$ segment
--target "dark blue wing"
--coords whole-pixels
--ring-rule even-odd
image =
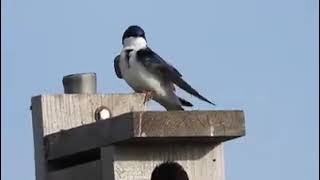
[[[141,49],[138,51],[137,52],[137,60],[141,62],[148,70],[153,71],[153,73],[163,73],[167,71],[174,74],[176,76],[180,77],[182,76],[179,71],[169,64],[158,55],[149,48],[144,48],[146,49]],[[166,74],[161,74],[164,75]]]
[[[194,89],[185,81],[181,78],[182,76],[180,72],[175,68],[171,65],[169,64],[158,55],[149,48],[145,48],[138,51],[137,52],[137,60],[146,67],[147,70],[154,74],[157,74],[165,80],[168,81],[172,82],[182,89],[191,94],[197,97],[202,100],[214,105],[215,104],[211,102],[201,95]]]
[[[119,65],[120,55],[119,55],[115,57],[114,62],[114,66],[115,72],[118,78],[122,79],[123,78],[121,73]]]

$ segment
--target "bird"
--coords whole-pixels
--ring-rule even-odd
[[[129,86],[136,92],[145,94],[144,103],[152,99],[154,100],[164,107],[168,111],[183,110],[185,109],[181,106],[192,107],[193,104],[175,94],[176,89],[175,85],[192,95],[212,105],[216,105],[200,94],[183,79],[181,73],[174,67],[163,59],[148,46],[145,32],[139,25],[130,25],[124,32],[122,36],[122,43],[123,47],[119,55],[114,58],[114,67],[116,75],[119,79],[124,79]]]

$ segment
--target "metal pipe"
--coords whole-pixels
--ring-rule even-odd
[[[88,73],[82,73],[72,74],[64,76],[62,81],[63,83],[64,89],[64,93],[69,94],[93,94],[97,93],[97,86],[96,73],[90,72]]]

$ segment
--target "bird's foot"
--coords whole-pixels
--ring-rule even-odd
[[[142,92],[146,95],[145,96],[143,104],[147,104],[145,103],[148,102],[151,98],[152,100],[153,95],[153,91],[144,91]]]

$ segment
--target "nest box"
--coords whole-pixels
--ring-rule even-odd
[[[245,135],[244,116],[241,110],[207,111],[148,111],[143,103],[144,96],[140,94],[60,94],[56,95],[40,95],[32,98],[32,109],[36,170],[36,180],[149,180],[155,168],[164,162],[176,162],[183,168],[190,180],[224,180],[223,142]]]

